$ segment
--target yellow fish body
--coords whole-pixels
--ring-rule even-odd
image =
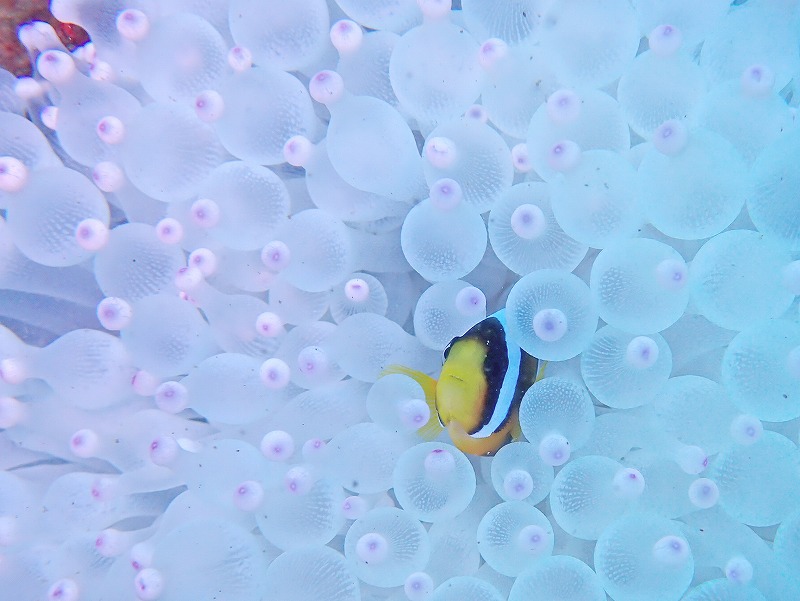
[[[536,380],[540,367],[539,360],[524,351],[506,338],[505,310],[500,310],[477,324],[461,336],[454,338],[444,352],[444,362],[438,381],[423,373],[400,366],[390,367],[386,373],[402,373],[415,379],[424,389],[431,411],[431,419],[417,432],[426,439],[435,439],[445,427],[455,446],[465,453],[476,455],[493,455],[500,447],[521,435],[518,416],[520,403],[525,393]]]

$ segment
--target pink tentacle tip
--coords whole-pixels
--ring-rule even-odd
[[[250,69],[253,65],[253,56],[250,50],[241,46],[234,46],[228,53],[227,57],[229,66],[236,72],[240,73]]]
[[[202,121],[208,123],[212,123],[219,120],[223,116],[225,107],[224,99],[220,93],[214,90],[207,90],[202,92],[196,97],[194,106],[197,117]]]
[[[75,456],[85,458],[94,456],[97,452],[100,446],[100,438],[94,430],[90,429],[81,429],[74,433],[70,439],[70,449]]]
[[[100,533],[95,540],[95,547],[100,555],[104,557],[115,557],[120,555],[124,550],[124,535],[113,528],[109,528]]]
[[[8,396],[2,396],[0,399],[0,428],[12,428],[22,422],[25,418],[25,405],[16,398]]]
[[[182,384],[176,381],[168,381],[159,385],[154,392],[154,399],[157,406],[163,411],[173,414],[179,413],[189,406],[190,397],[188,389]]]
[[[557,172],[566,172],[572,170],[580,161],[582,152],[579,146],[574,142],[570,140],[563,140],[553,145],[548,152],[547,161],[550,168]]]
[[[261,366],[258,374],[262,382],[267,388],[274,389],[280,389],[284,388],[289,384],[291,376],[291,372],[287,363],[280,359],[276,358],[267,359]]]
[[[218,224],[221,216],[221,212],[219,206],[214,200],[206,198],[201,198],[194,202],[190,209],[190,215],[193,222],[199,227],[206,229],[211,228]]]
[[[426,142],[423,152],[426,159],[431,165],[438,169],[447,169],[451,167],[455,164],[458,155],[455,143],[450,139],[443,137],[432,137]]]
[[[56,85],[61,85],[66,83],[73,77],[77,70],[74,61],[71,56],[64,52],[59,50],[48,50],[40,54],[37,60],[37,69],[40,75],[46,80]]]
[[[148,450],[151,461],[156,465],[162,466],[166,466],[172,463],[178,455],[180,447],[177,441],[173,438],[169,436],[161,436],[154,439],[150,442]]]
[[[424,460],[424,468],[427,474],[432,477],[437,477],[452,473],[456,468],[456,461],[454,456],[449,450],[441,448],[437,448],[428,453]]]
[[[511,149],[511,155],[514,168],[518,173],[527,173],[533,169],[530,159],[529,150],[527,144],[523,143],[519,143]]]
[[[186,292],[190,292],[202,285],[205,279],[200,269],[193,266],[189,266],[179,268],[174,281],[177,288],[181,291]]]
[[[314,485],[314,479],[310,471],[306,468],[302,466],[297,466],[289,470],[286,474],[284,481],[287,492],[300,496],[308,494]]]
[[[656,277],[659,284],[667,290],[676,291],[683,289],[688,282],[688,268],[685,262],[681,259],[665,259],[656,266]]]
[[[486,108],[481,105],[475,104],[468,108],[465,114],[465,118],[472,119],[481,123],[487,123],[489,120],[489,114]]]
[[[125,125],[120,119],[114,116],[106,116],[99,121],[96,128],[96,132],[100,140],[109,145],[116,145],[121,143],[125,137]]]
[[[481,45],[478,56],[479,62],[484,69],[491,69],[496,63],[504,58],[508,55],[509,49],[508,44],[502,40],[497,38],[493,38],[486,41]]]
[[[538,525],[532,524],[521,529],[518,535],[517,542],[521,550],[531,555],[536,556],[544,552],[550,543],[551,537],[545,529]]]
[[[558,342],[567,334],[569,327],[568,317],[560,310],[556,308],[549,308],[538,311],[534,316],[532,322],[533,330],[536,336],[541,340],[545,342]]]
[[[164,580],[162,575],[158,570],[151,568],[144,568],[135,577],[134,582],[137,595],[141,601],[154,601],[162,595],[164,588]]]
[[[344,292],[346,297],[354,303],[364,303],[369,299],[370,293],[370,289],[368,284],[364,279],[358,278],[354,278],[347,281],[344,286]]]
[[[149,19],[145,13],[136,9],[126,9],[119,13],[116,22],[116,26],[120,36],[130,41],[137,42],[143,40],[148,34],[150,30],[150,24]]]
[[[530,496],[533,491],[534,484],[533,479],[529,472],[522,469],[513,469],[507,473],[503,481],[503,490],[508,498],[514,500],[523,500]]]
[[[743,93],[748,96],[755,98],[763,98],[769,96],[773,91],[775,83],[775,75],[773,71],[765,65],[753,65],[745,69],[741,77],[741,84]]]
[[[20,191],[27,184],[29,173],[27,166],[17,158],[9,156],[0,157],[0,191],[5,192],[12,193]]]
[[[20,359],[11,358],[0,360],[0,380],[10,385],[16,385],[20,384],[29,378],[28,371],[24,362]]]
[[[484,316],[486,309],[486,296],[479,288],[472,286],[466,286],[457,293],[455,300],[455,306],[459,313],[466,316]]]
[[[139,370],[131,377],[131,386],[133,390],[137,395],[146,397],[154,394],[161,381],[154,375],[144,370]]]
[[[426,425],[430,418],[430,409],[426,401],[419,399],[410,399],[401,406],[399,411],[401,421],[406,428],[415,431]]]
[[[233,501],[235,506],[242,511],[249,512],[255,511],[261,504],[264,498],[264,490],[262,486],[259,482],[252,480],[248,480],[240,484],[235,491]]]
[[[665,24],[659,26],[652,30],[648,37],[650,50],[658,56],[665,57],[675,54],[682,45],[682,35],[679,29],[669,24]]]
[[[331,27],[330,34],[330,38],[333,45],[340,54],[347,54],[352,53],[359,49],[363,40],[363,31],[359,25],[353,21],[346,19],[339,20]]]
[[[423,15],[426,20],[438,20],[447,17],[452,9],[452,0],[417,0],[417,3]]]
[[[676,535],[667,535],[658,540],[653,547],[653,556],[655,560],[669,566],[679,566],[684,564],[691,557],[691,551],[686,540]]]
[[[298,354],[297,363],[299,371],[309,377],[316,376],[323,376],[329,372],[330,362],[327,354],[322,348],[314,346],[304,347]]]
[[[327,452],[327,445],[324,440],[317,438],[307,440],[303,445],[302,450],[302,455],[305,460],[311,462],[318,462],[326,456]]]
[[[106,297],[97,305],[97,316],[100,323],[105,329],[112,331],[119,331],[125,329],[130,325],[133,315],[133,310],[129,303],[123,299],[115,297]]]
[[[389,543],[384,536],[376,532],[372,532],[364,535],[356,542],[356,554],[365,564],[379,564],[384,562],[388,556],[390,550]]]
[[[104,192],[117,192],[121,190],[125,187],[127,181],[123,169],[116,163],[109,161],[103,161],[94,166],[92,173],[92,178],[96,186]]]
[[[277,273],[288,267],[291,261],[291,252],[287,244],[281,241],[272,241],[265,245],[261,253],[261,259],[264,265],[271,271]]]
[[[681,122],[675,119],[666,121],[657,127],[652,139],[653,145],[657,151],[667,156],[673,156],[678,154],[684,149],[688,142],[689,135],[686,126]]]
[[[567,89],[563,89],[555,92],[548,97],[545,107],[548,116],[551,121],[558,125],[564,125],[576,122],[580,118],[582,107],[582,100],[574,91]]]
[[[184,236],[184,229],[182,224],[177,220],[170,217],[166,217],[158,222],[155,227],[157,237],[163,244],[175,245],[181,242]]]
[[[534,240],[540,237],[545,232],[547,225],[547,220],[541,208],[533,204],[522,204],[516,208],[512,214],[510,222],[512,229],[517,236],[525,240]]]
[[[297,167],[305,167],[311,159],[314,154],[315,146],[306,136],[296,135],[288,139],[284,145],[283,150],[284,159],[291,165]]]
[[[329,70],[323,70],[313,76],[309,84],[309,91],[312,98],[319,103],[326,105],[334,103],[342,98],[344,91],[344,83],[342,78],[337,72]]]
[[[544,437],[540,443],[539,448],[539,455],[545,464],[556,467],[562,465],[568,461],[571,454],[570,442],[562,434],[553,433]]]
[[[449,178],[443,178],[438,180],[431,186],[429,191],[431,204],[441,211],[450,211],[456,208],[463,200],[463,192],[461,186],[456,180]]]
[[[269,312],[264,312],[257,317],[256,322],[256,331],[262,336],[269,338],[274,338],[280,336],[285,333],[285,329],[283,321],[277,313]]]
[[[95,480],[91,486],[89,492],[92,499],[98,502],[107,502],[115,498],[118,492],[118,487],[116,482],[106,477],[100,477]]]
[[[214,252],[207,248],[197,248],[189,254],[188,265],[194,267],[200,270],[204,277],[209,277],[216,273],[218,265],[218,258]]]
[[[75,240],[78,245],[85,250],[91,252],[96,252],[105,247],[108,242],[110,234],[109,230],[105,223],[97,219],[91,218],[82,221],[76,226],[75,233]]]
[[[49,600],[56,601],[77,601],[79,598],[79,589],[77,584],[74,580],[65,578],[57,581],[49,588],[47,594]]]
[[[287,460],[295,453],[295,446],[293,437],[287,432],[280,430],[274,430],[264,435],[260,446],[262,454],[269,460],[278,462]]]

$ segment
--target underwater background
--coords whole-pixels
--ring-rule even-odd
[[[606,601],[794,601],[800,598],[800,271],[800,1],[783,0],[52,0],[50,12],[15,31],[23,51],[0,77],[0,599],[19,601]],[[4,32],[30,2],[0,7]]]

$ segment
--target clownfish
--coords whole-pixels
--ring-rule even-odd
[[[390,366],[384,373],[404,374],[416,380],[423,387],[432,417],[417,433],[425,439],[433,440],[446,428],[455,446],[466,454],[492,456],[506,443],[520,438],[519,407],[525,393],[543,374],[544,365],[507,338],[505,313],[504,308],[481,321],[462,335],[453,339],[444,351],[442,370],[438,380],[424,373],[401,366]]]

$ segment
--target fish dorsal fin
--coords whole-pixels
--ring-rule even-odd
[[[381,372],[380,377],[397,374],[409,377],[416,381],[422,388],[427,399],[435,399],[436,389],[436,380],[432,377],[420,371],[400,365],[394,364],[388,366]]]

